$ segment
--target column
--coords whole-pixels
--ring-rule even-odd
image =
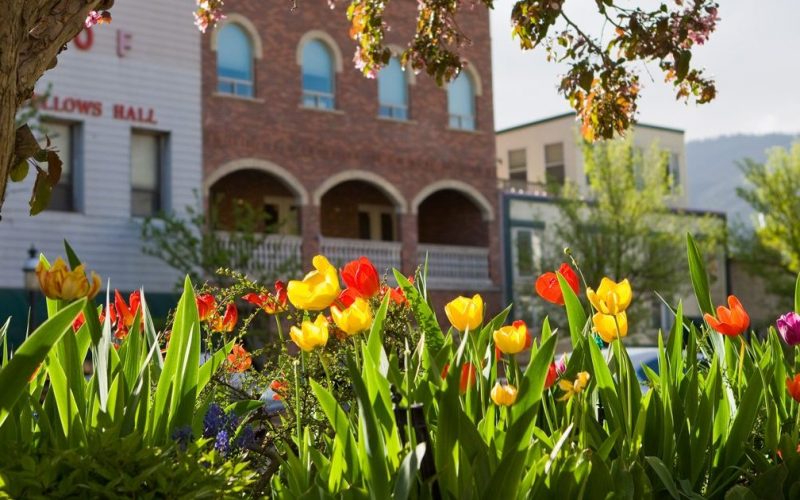
[[[417,259],[418,227],[417,215],[410,213],[403,213],[399,215],[400,225],[400,233],[402,244],[401,250],[402,272],[407,275],[411,274],[416,268],[419,263]]]
[[[302,262],[304,270],[308,270],[311,266],[312,260],[314,256],[320,253],[320,241],[321,235],[319,207],[309,204],[301,207]]]

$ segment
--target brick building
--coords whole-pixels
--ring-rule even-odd
[[[331,11],[325,2],[304,2],[293,12],[285,2],[239,1],[226,3],[226,20],[202,40],[202,71],[204,190],[207,201],[221,199],[221,222],[230,224],[231,203],[246,203],[262,211],[272,233],[266,243],[280,255],[301,257],[307,269],[312,255],[322,252],[337,265],[363,254],[371,258],[382,272],[393,266],[409,273],[428,256],[430,265],[429,286],[437,303],[458,293],[481,291],[494,309],[500,305],[500,256],[497,226],[497,201],[489,23],[487,9],[464,10],[458,23],[473,41],[463,52],[469,67],[447,88],[438,88],[431,77],[402,70],[396,58],[376,79],[365,79],[351,62],[354,49],[343,7]],[[412,38],[417,5],[410,2],[393,2],[387,12],[387,42],[398,47]]]

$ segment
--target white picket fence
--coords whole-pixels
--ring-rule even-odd
[[[350,261],[357,259],[361,256],[365,256],[371,260],[380,274],[390,273],[392,268],[402,269],[401,250],[402,242],[391,242],[322,237],[320,241],[320,253],[326,256],[333,265],[340,267]]]

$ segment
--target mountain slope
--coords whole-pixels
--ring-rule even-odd
[[[729,223],[738,219],[749,223],[752,211],[748,205],[736,195],[736,187],[744,185],[744,177],[737,163],[746,157],[762,163],[766,160],[766,150],[774,146],[788,147],[799,135],[783,134],[751,135],[741,134],[697,141],[691,141],[686,144],[689,206],[693,208],[727,212]]]

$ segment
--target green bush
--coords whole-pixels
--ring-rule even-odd
[[[254,474],[243,459],[226,460],[213,451],[208,452],[191,443],[185,451],[175,446],[146,446],[138,436],[131,435],[120,440],[107,438],[91,443],[86,448],[5,450],[0,456],[0,495],[14,498],[245,498],[254,480]]]

